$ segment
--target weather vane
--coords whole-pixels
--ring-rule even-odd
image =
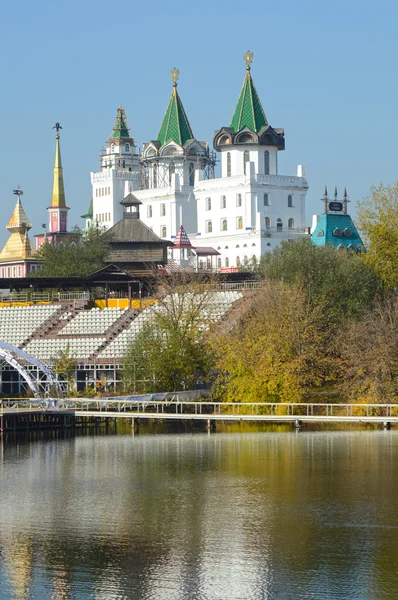
[[[245,60],[247,70],[250,70],[250,66],[253,60],[254,54],[254,53],[249,50],[244,54],[244,62]]]
[[[54,127],[52,128],[55,129],[56,129],[57,134],[59,134],[59,130],[62,129],[62,128],[59,122],[56,122]]]
[[[171,77],[173,82],[174,87],[175,86],[177,85],[177,81],[179,77],[179,68],[178,70],[175,66],[170,72]]]
[[[19,198],[22,194],[23,196],[23,191],[19,188],[21,187],[19,185],[18,188],[13,190],[13,194],[18,196]]]

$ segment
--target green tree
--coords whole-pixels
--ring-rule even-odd
[[[367,251],[362,257],[365,262],[375,268],[377,272],[382,279],[387,289],[397,288],[398,284],[398,182],[390,186],[381,185],[377,187],[372,187],[370,196],[357,203],[359,227],[363,235]]]
[[[75,387],[76,377],[76,361],[70,354],[70,348],[68,344],[65,350],[59,351],[58,355],[55,360],[54,365],[54,370],[58,377],[65,381],[67,385],[67,390],[68,392],[72,391]]]
[[[47,243],[43,243],[38,252],[38,258],[43,259],[43,269],[38,271],[33,272],[34,276],[39,277],[66,276],[85,276],[95,271],[100,269],[105,265],[107,256],[110,250],[109,241],[104,238],[102,229],[97,227],[92,228],[82,231],[76,227],[71,233],[63,242],[55,245]]]
[[[276,248],[273,253],[269,253],[262,256],[257,272],[261,276],[273,281],[282,281],[289,284],[299,284],[311,304],[321,300],[324,306],[325,317],[329,322],[333,318],[336,323],[342,319],[357,318],[372,307],[379,290],[379,283],[376,272],[372,266],[365,263],[356,255],[338,250],[331,246],[318,247],[312,244],[310,240],[305,238],[294,242],[282,242],[280,247]]]
[[[192,283],[187,275],[168,283],[162,282],[160,295],[156,305],[145,310],[152,311],[152,316],[144,328],[135,338],[124,357],[122,377],[125,388],[140,392],[162,392],[196,388],[199,380],[203,381],[207,378],[212,363],[210,351],[204,335],[209,325],[208,318],[211,311],[211,294],[204,285]]]

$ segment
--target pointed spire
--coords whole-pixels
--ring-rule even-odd
[[[240,131],[242,128],[247,127],[257,134],[263,127],[268,125],[268,123],[263,109],[251,75],[251,65],[254,54],[249,51],[243,56],[246,63],[246,74],[237,104],[231,121],[230,126],[236,132]]]
[[[113,132],[110,138],[130,138],[130,130],[125,112],[123,106],[118,106],[115,124],[113,128]]]
[[[17,232],[21,233],[25,233],[26,231],[30,230],[32,226],[29,222],[26,214],[21,202],[20,195],[19,195],[11,217],[6,227],[11,233]]]
[[[65,195],[63,177],[63,171],[61,158],[60,145],[60,139],[59,130],[63,128],[57,122],[54,127],[56,130],[56,147],[55,158],[54,171],[53,190],[51,207],[66,208]]]
[[[172,140],[182,146],[190,139],[194,139],[194,135],[191,128],[181,100],[177,90],[177,81],[179,77],[179,70],[174,67],[170,73],[173,83],[173,89],[157,138],[162,146]]]
[[[335,186],[334,195],[336,201],[337,199],[338,194],[337,190],[337,186]]]
[[[192,245],[188,236],[183,226],[184,225],[181,225],[174,240],[174,247],[179,248],[192,248]]]
[[[87,213],[83,215],[81,215],[81,218],[87,218],[92,219],[93,217],[93,198],[91,198],[91,199]]]
[[[325,186],[323,199],[324,205],[324,212],[327,213],[328,211],[328,192],[326,184]]]
[[[14,260],[21,260],[32,257],[34,253],[31,243],[28,236],[28,232],[32,227],[28,220],[28,219],[21,202],[21,196],[23,192],[19,189],[13,191],[18,197],[12,215],[6,227],[10,233],[10,235],[5,245],[0,253],[0,262]]]

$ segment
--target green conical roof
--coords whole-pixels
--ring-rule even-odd
[[[81,215],[81,218],[93,218],[93,198],[91,198],[91,200],[87,213],[83,215]]]
[[[159,141],[162,146],[172,140],[181,145],[185,144],[187,140],[194,139],[194,135],[191,128],[181,100],[177,91],[177,86],[176,79],[173,78],[173,89],[166,112],[157,137],[157,141]],[[174,77],[178,78],[178,70],[172,70],[172,78],[174,73]]]
[[[130,138],[130,130],[128,126],[127,119],[124,109],[121,105],[117,110],[116,120],[115,125],[113,128],[113,132],[110,138]]]
[[[236,132],[240,131],[242,128],[247,127],[252,131],[256,133],[263,127],[268,125],[267,120],[258,95],[250,71],[250,65],[247,65],[247,70],[246,75],[240,95],[231,121],[230,126]]]

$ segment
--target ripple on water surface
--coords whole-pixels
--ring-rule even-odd
[[[6,600],[122,599],[191,600],[388,600],[397,598],[398,521],[395,512],[398,489],[398,432],[361,432],[289,433],[95,437],[3,446],[0,467],[0,598]]]

